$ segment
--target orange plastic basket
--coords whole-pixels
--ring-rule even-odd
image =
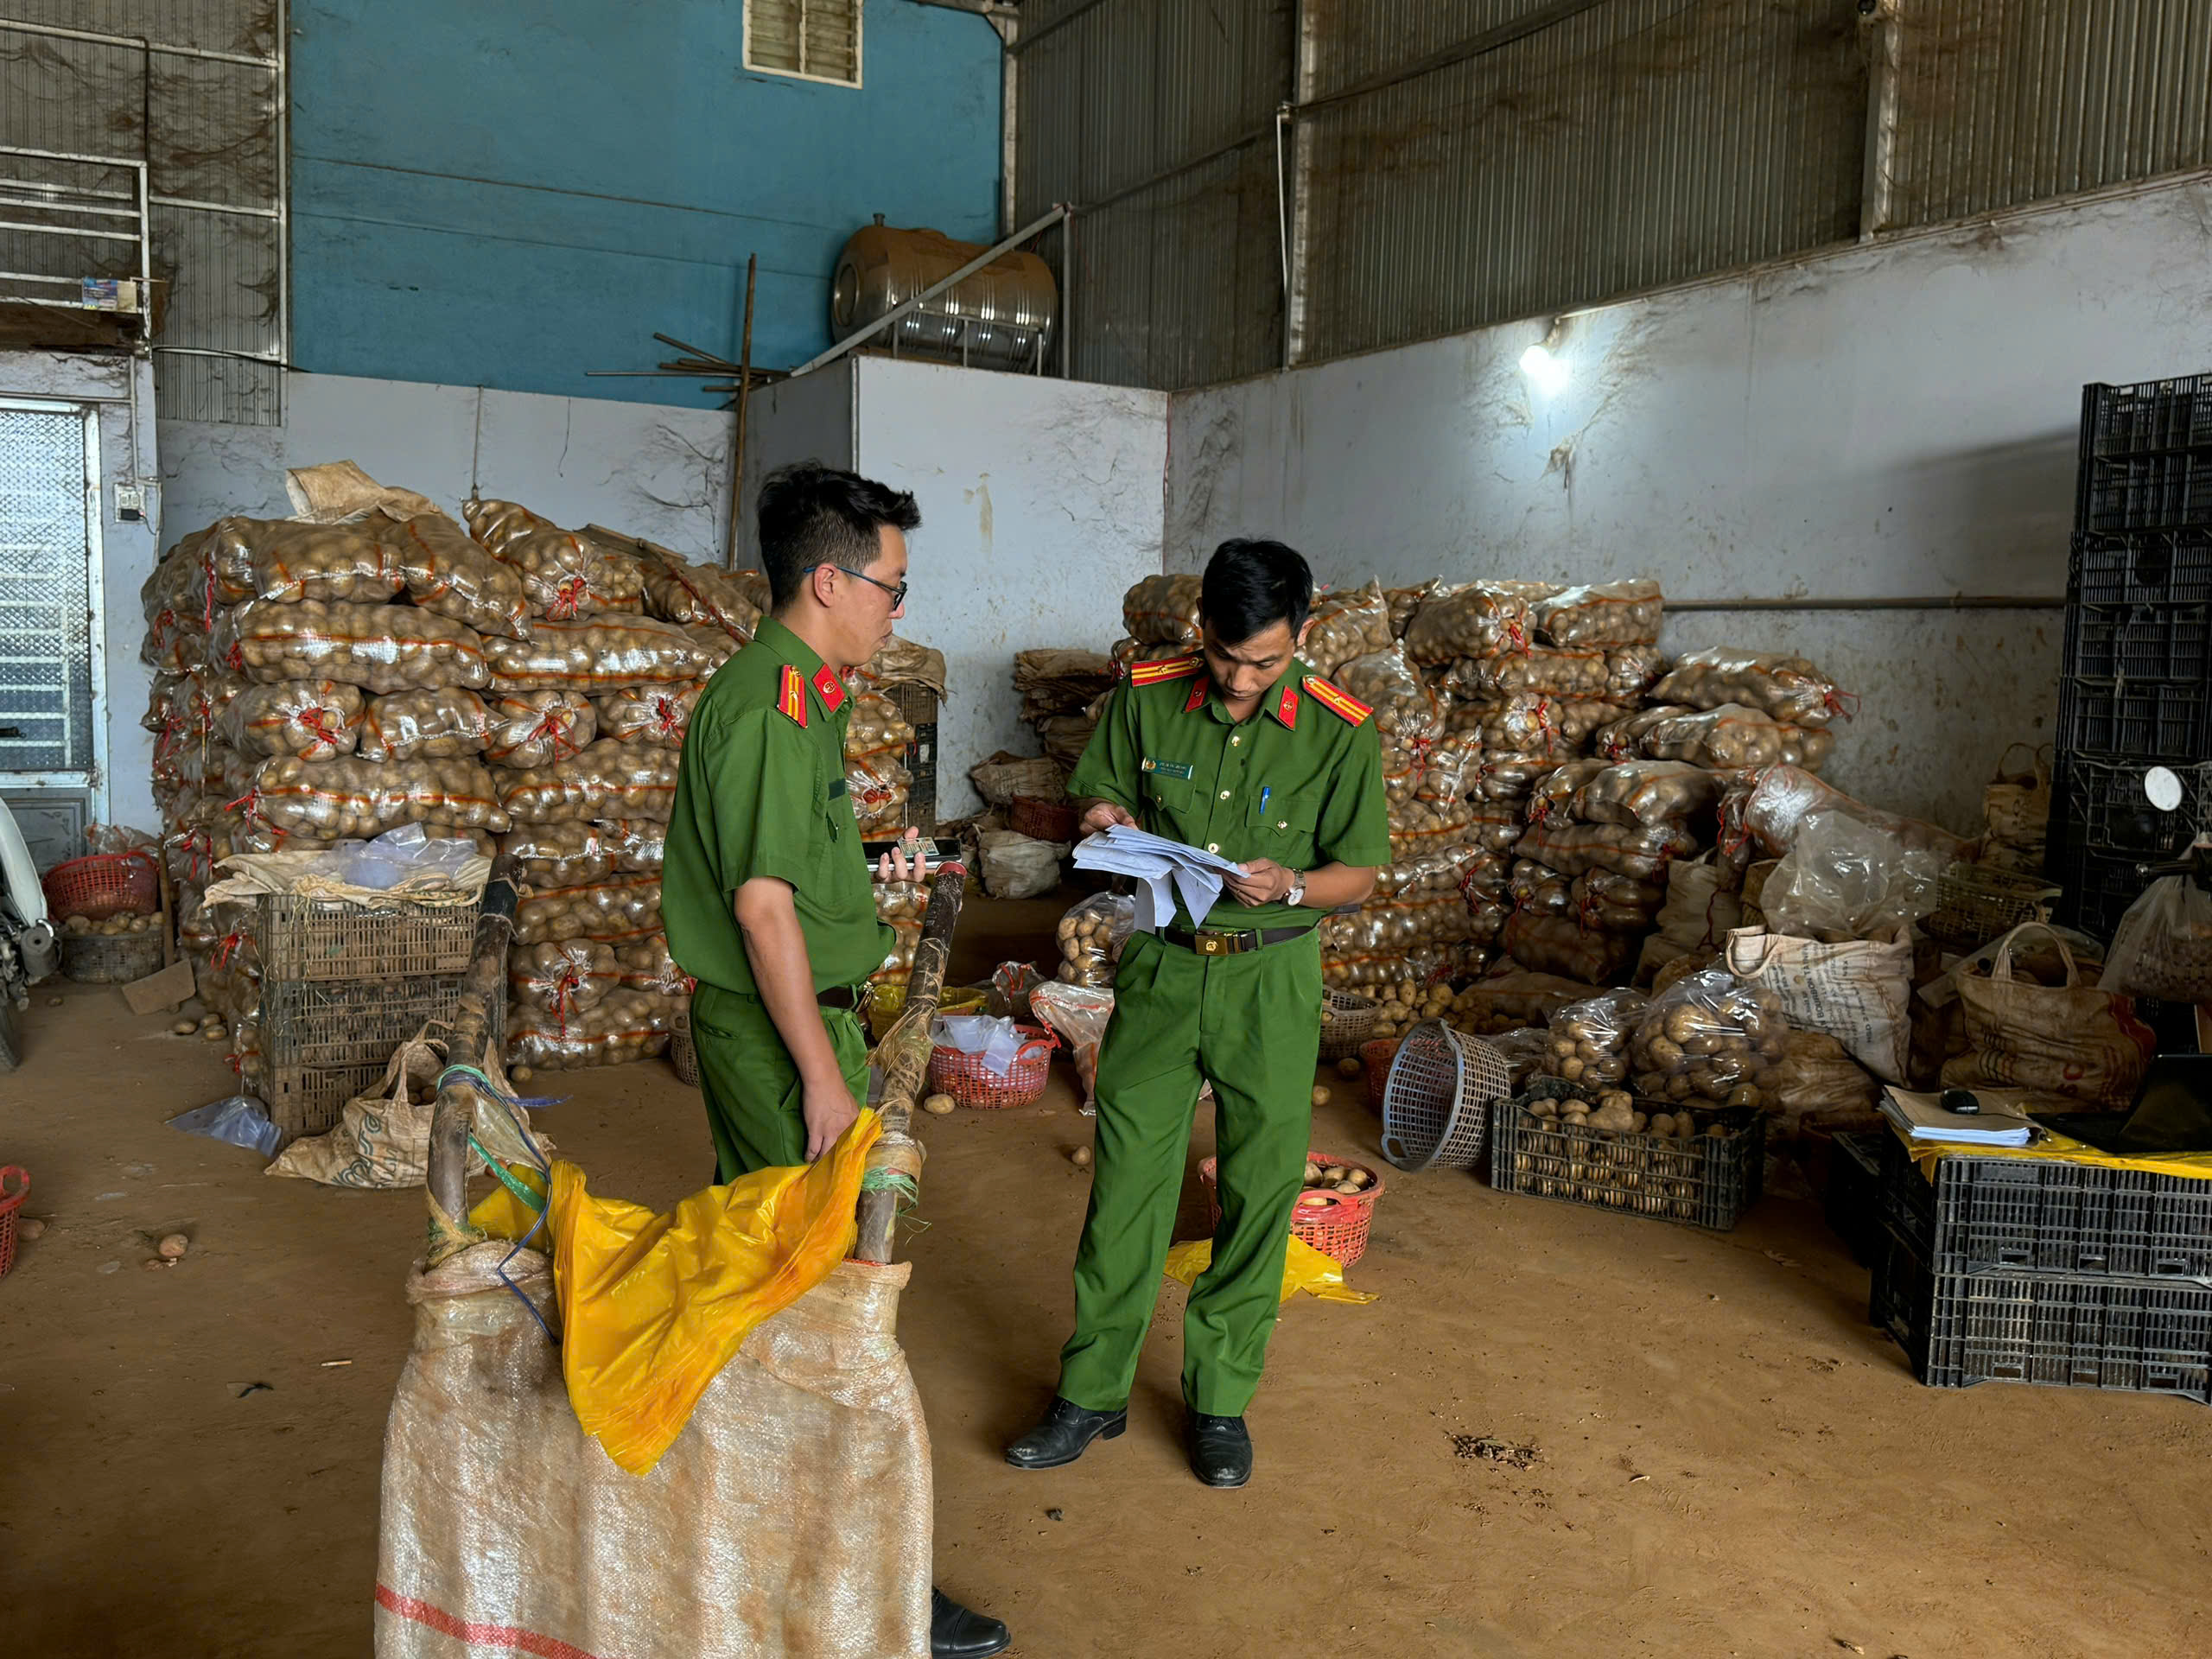
[[[158,868],[151,854],[136,851],[124,854],[96,855],[64,861],[48,872],[41,882],[50,913],[58,918],[77,914],[98,922],[122,913],[151,913],[160,907]]]
[[[1319,1205],[1300,1205],[1293,1210],[1290,1232],[1310,1246],[1348,1267],[1361,1258],[1366,1249],[1375,1201],[1385,1188],[1380,1169],[1316,1150],[1306,1154],[1313,1163],[1362,1170],[1371,1177],[1371,1184],[1356,1195],[1328,1192],[1300,1195],[1324,1197],[1328,1202]],[[1217,1160],[1207,1157],[1198,1166],[1211,1221],[1217,1228],[1222,1217],[1217,1192]]]
[[[1051,1032],[1022,1023],[1015,1027],[1025,1039],[1006,1077],[996,1076],[987,1069],[983,1056],[940,1046],[933,1048],[927,1074],[931,1086],[962,1105],[978,1109],[1000,1109],[1029,1105],[1041,1096],[1049,1078],[1051,1053],[1057,1039]]]
[[[0,1169],[0,1276],[4,1276],[13,1266],[17,1244],[17,1213],[27,1197],[31,1185],[27,1172],[19,1166],[10,1166]]]

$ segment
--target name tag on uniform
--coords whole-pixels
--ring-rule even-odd
[[[828,791],[829,798],[834,799],[845,796],[848,791],[848,781],[845,776],[840,775],[831,784]]]
[[[1141,772],[1157,774],[1179,780],[1189,780],[1195,774],[1192,764],[1157,760],[1146,757],[1141,763]]]

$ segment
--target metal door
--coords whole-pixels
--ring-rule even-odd
[[[105,760],[103,652],[99,617],[100,543],[97,409],[87,405],[0,398],[0,789],[82,789],[100,799]]]

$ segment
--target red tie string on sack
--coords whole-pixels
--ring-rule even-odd
[[[1732,857],[1747,845],[1751,839],[1744,801],[1732,797],[1724,797],[1719,808],[1718,846],[1719,850]]]
[[[545,711],[518,747],[535,742],[545,742],[554,760],[580,753],[582,746],[574,742],[571,736],[575,722],[574,715],[558,708]]]
[[[280,840],[287,834],[275,823],[261,808],[262,794],[257,785],[238,798],[227,804],[225,810],[241,813],[247,823],[258,822]]]
[[[226,666],[234,673],[242,674],[245,673],[245,665],[241,642],[233,641],[224,659]]]
[[[1600,922],[1603,913],[1603,904],[1594,890],[1586,887],[1576,905],[1577,923],[1585,931],[1602,931]]]
[[[245,941],[247,937],[241,930],[234,929],[218,941],[211,957],[211,965],[219,970],[226,968],[232,957]]]
[[[1845,692],[1833,686],[1824,688],[1822,699],[1824,708],[1832,715],[1840,715],[1846,721],[1854,721],[1861,699],[1858,694]]]
[[[334,750],[340,746],[343,734],[342,725],[334,721],[331,710],[319,704],[300,711],[295,718],[304,730],[320,744]]]
[[[652,728],[663,737],[674,738],[679,736],[683,721],[682,707],[679,700],[665,694],[655,694],[652,699]]]
[[[554,600],[548,608],[549,620],[573,620],[579,616],[583,601],[590,597],[588,579],[580,575],[571,575],[563,579],[556,585]]]
[[[563,1040],[567,1040],[569,1007],[575,992],[581,988],[583,975],[573,960],[564,959],[564,966],[552,975],[550,1005],[556,1018],[556,1034]]]

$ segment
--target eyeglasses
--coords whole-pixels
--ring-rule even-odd
[[[804,575],[821,568],[832,569],[875,587],[889,595],[894,610],[903,606],[909,591],[909,583],[903,579],[895,587],[848,567],[833,564],[805,566],[799,574]]]

